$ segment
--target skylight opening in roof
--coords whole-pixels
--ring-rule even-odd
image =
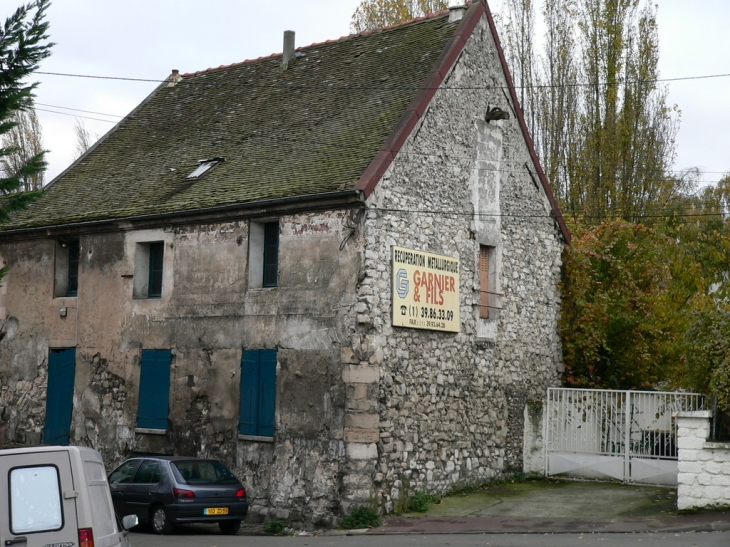
[[[214,167],[220,163],[225,162],[224,158],[221,157],[211,158],[212,159],[199,160],[199,166],[185,178],[190,179],[195,179],[199,178],[209,171]]]

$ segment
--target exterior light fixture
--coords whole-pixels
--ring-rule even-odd
[[[487,110],[484,120],[488,122],[498,120],[506,120],[510,117],[508,112],[498,107],[494,107]]]

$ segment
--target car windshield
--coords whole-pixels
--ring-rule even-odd
[[[192,485],[227,484],[234,484],[238,482],[237,477],[221,463],[214,460],[188,460],[172,462],[172,466],[177,471],[182,483]]]

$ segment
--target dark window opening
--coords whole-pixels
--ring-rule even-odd
[[[68,266],[68,283],[66,296],[72,297],[77,296],[78,290],[78,276],[80,256],[80,247],[79,240],[73,240],[68,243],[68,251],[69,255]]]
[[[263,287],[276,287],[278,283],[278,259],[279,237],[279,226],[278,222],[272,222],[264,224],[264,241],[263,264]]]
[[[150,254],[149,259],[149,274],[148,297],[151,298],[157,298],[161,297],[162,287],[163,268],[164,246],[164,242],[156,242],[149,245]]]

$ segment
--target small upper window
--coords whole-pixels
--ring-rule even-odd
[[[148,294],[148,298],[156,298],[161,297],[162,291],[163,270],[164,244],[163,242],[157,242],[149,244],[149,273]]]
[[[269,222],[264,225],[264,238],[263,261],[263,287],[276,287],[278,282],[278,260],[279,238],[279,222]]]
[[[225,162],[224,158],[221,157],[211,158],[212,159],[199,160],[199,166],[185,178],[190,179],[195,179],[199,178],[209,171],[214,167],[220,163]]]
[[[77,296],[78,290],[78,276],[80,253],[80,249],[79,240],[73,240],[68,243],[68,259],[69,263],[68,280],[67,296]]]
[[[164,242],[160,241],[158,242],[147,242],[137,243],[136,248],[133,294],[133,298],[159,298],[162,296],[163,282],[164,258]]]
[[[76,297],[78,293],[79,267],[80,261],[80,245],[78,239],[58,239],[56,243],[55,268],[54,281],[54,297]]]

